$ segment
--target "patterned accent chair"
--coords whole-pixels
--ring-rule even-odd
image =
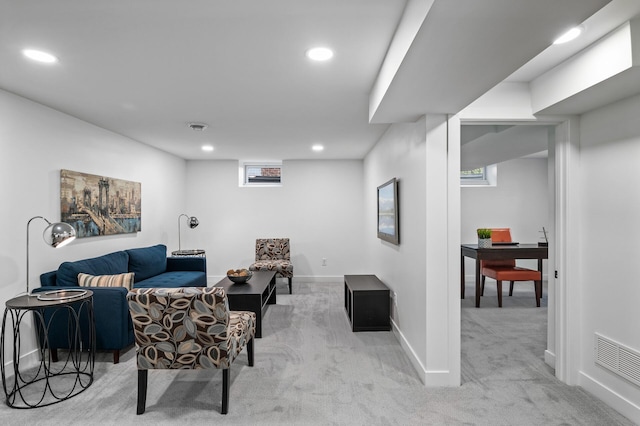
[[[256,319],[254,312],[229,310],[227,297],[224,289],[215,287],[185,287],[181,288],[139,288],[131,290],[126,296],[134,328],[138,374],[138,389],[137,414],[145,413],[148,375],[149,369],[223,369],[222,402],[221,414],[227,414],[229,398],[229,375],[230,365],[246,345],[248,356],[248,366],[254,366],[254,354],[253,347]]]
[[[277,275],[288,279],[289,294],[292,293],[293,266],[290,260],[290,249],[289,238],[272,238],[270,239],[257,239],[256,244],[255,257],[256,261],[248,268],[252,271],[261,270],[275,270]]]

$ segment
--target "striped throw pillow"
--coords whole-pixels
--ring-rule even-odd
[[[78,274],[78,282],[79,286],[88,287],[124,287],[129,290],[132,289],[134,281],[134,272],[125,273],[116,275],[107,275],[97,276],[81,273]]]

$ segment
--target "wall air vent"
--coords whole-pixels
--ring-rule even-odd
[[[611,371],[640,387],[640,352],[636,351],[599,334],[595,332],[595,359],[597,364]]]

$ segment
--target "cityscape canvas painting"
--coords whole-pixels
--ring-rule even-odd
[[[60,183],[61,221],[71,224],[75,229],[78,238],[96,236],[140,232],[141,228],[141,183],[66,170],[61,170]]]

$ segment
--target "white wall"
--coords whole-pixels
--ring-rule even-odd
[[[547,159],[516,159],[497,164],[497,186],[461,187],[461,239],[463,243],[477,243],[476,228],[497,228],[506,227],[511,228],[512,239],[524,243],[536,243],[542,240],[542,226],[549,230]],[[475,263],[474,259],[465,259],[466,279],[474,280]],[[537,269],[537,260],[518,260],[518,265]],[[543,267],[546,276],[548,271],[544,262]]]
[[[359,160],[332,161],[328,160],[306,161],[299,160],[283,162],[283,183],[281,187],[238,187],[238,161],[188,161],[186,214],[197,216],[201,226],[192,230],[182,227],[182,248],[203,248],[207,251],[209,281],[213,284],[231,268],[246,267],[254,261],[256,238],[287,237],[291,239],[291,253],[294,266],[294,282],[320,280],[342,281],[345,274],[363,273],[363,231],[362,216],[363,194],[363,162]],[[327,258],[327,266],[322,266],[322,258]]]
[[[447,122],[445,117],[425,117],[414,124],[393,124],[365,158],[364,246],[366,253],[367,273],[376,275],[398,296],[391,309],[394,331],[421,378],[429,386],[459,384],[459,343],[459,295],[459,291],[449,283],[447,214],[449,208],[447,197]],[[377,238],[376,188],[394,176],[399,180],[399,223],[400,245],[390,244]],[[459,227],[458,212],[454,212],[455,227]],[[458,311],[452,313],[451,306],[458,306]],[[454,250],[459,254],[459,240]],[[459,271],[459,266],[453,265],[454,271]],[[451,289],[458,295],[451,296]]]
[[[637,329],[640,322],[640,287],[636,273],[637,260],[640,256],[640,191],[638,187],[638,170],[640,163],[640,95],[584,114],[580,120],[580,189],[579,200],[582,213],[578,225],[580,242],[580,294],[571,297],[578,305],[580,314],[579,349],[580,384],[635,421],[640,423],[640,388],[594,364],[594,333],[599,333],[636,351],[640,351],[640,334]]]
[[[420,364],[419,368],[424,370],[426,347],[426,324],[424,307],[426,298],[425,271],[426,245],[425,241],[426,225],[425,219],[426,209],[426,131],[424,119],[414,124],[393,124],[365,159],[365,218],[364,245],[366,252],[367,273],[375,275],[397,294],[397,300],[392,309],[392,319],[409,349]],[[399,208],[399,224],[400,246],[393,245],[377,238],[377,187],[394,177],[398,178]]]
[[[178,214],[177,206],[184,204],[184,192],[186,173],[185,161],[28,100],[0,90],[0,183],[2,198],[0,221],[3,225],[3,242],[0,246],[0,301],[1,307],[9,299],[25,291],[26,267],[26,224],[32,216],[43,216],[52,221],[60,220],[60,168],[134,181],[142,182],[142,231],[138,233],[79,239],[60,249],[53,249],[44,243],[41,236],[46,224],[43,220],[33,220],[30,229],[30,288],[39,287],[39,274],[56,269],[61,262],[96,256],[122,249],[162,243],[170,245],[177,239],[174,223]],[[23,354],[35,348],[34,341],[23,340]]]

